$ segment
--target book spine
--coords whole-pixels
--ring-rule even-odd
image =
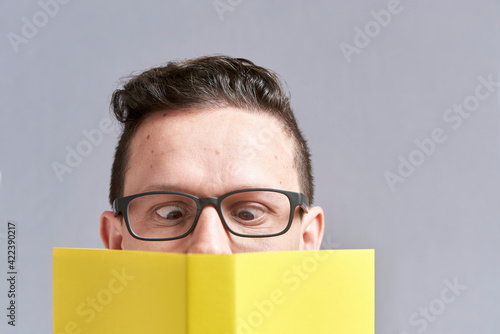
[[[235,334],[235,280],[234,257],[223,255],[216,255],[193,254],[188,256],[187,275],[187,334]]]

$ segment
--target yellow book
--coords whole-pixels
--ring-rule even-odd
[[[374,250],[337,250],[243,253],[230,255],[179,254],[130,251],[55,248],[53,256],[53,309],[55,334],[116,333],[228,334],[278,334],[311,333],[374,334]]]

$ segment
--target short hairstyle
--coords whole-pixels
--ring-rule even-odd
[[[124,197],[124,183],[130,155],[130,144],[134,135],[144,120],[153,114],[160,112],[192,109],[233,107],[254,112],[263,112],[277,119],[287,134],[293,139],[295,153],[294,162],[298,175],[300,189],[312,203],[314,194],[312,170],[308,146],[298,126],[290,105],[289,95],[285,92],[277,74],[246,59],[217,55],[170,62],[165,66],[152,68],[141,73],[127,78],[122,88],[115,90],[112,96],[111,108],[118,121],[122,124],[122,133],[116,148],[111,174],[109,199],[111,204],[117,198]]]

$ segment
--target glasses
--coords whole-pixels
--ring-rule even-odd
[[[224,226],[230,233],[242,237],[258,238],[278,236],[287,232],[293,221],[295,209],[298,206],[306,212],[309,205],[309,201],[305,194],[281,190],[261,188],[234,191],[218,197],[198,198],[189,194],[177,192],[160,191],[138,194],[116,199],[113,203],[114,215],[123,214],[129,233],[137,239],[151,241],[162,241],[180,239],[193,232],[203,208],[208,205],[214,205]]]

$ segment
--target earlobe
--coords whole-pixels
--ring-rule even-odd
[[[316,206],[309,209],[307,214],[304,215],[302,222],[302,235],[300,249],[303,250],[318,250],[320,249],[323,236],[324,232],[324,215],[323,211],[320,207]]]
[[[114,212],[106,211],[102,213],[100,221],[100,233],[104,246],[108,249],[122,249],[122,243],[121,222],[119,218],[115,217]]]

